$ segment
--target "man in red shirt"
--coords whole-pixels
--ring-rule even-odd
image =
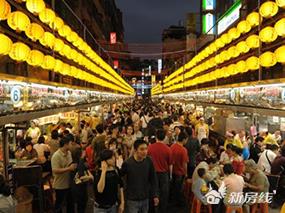
[[[178,136],[178,139],[176,143],[172,145],[170,149],[171,149],[173,166],[173,171],[172,194],[176,196],[174,196],[174,201],[176,205],[182,206],[186,203],[185,202],[184,196],[182,191],[184,178],[187,178],[187,165],[189,161],[188,156],[187,150],[186,149],[183,145],[185,144],[187,140],[187,136],[185,132],[186,131],[181,131]]]
[[[172,160],[171,151],[169,147],[163,142],[165,138],[165,131],[162,129],[158,129],[156,132],[156,142],[148,146],[148,153],[152,159],[156,172],[159,184],[159,192],[160,196],[159,211],[161,213],[167,212],[167,207],[169,192],[169,179],[172,175]]]

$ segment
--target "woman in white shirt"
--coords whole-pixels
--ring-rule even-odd
[[[276,158],[278,151],[278,145],[274,144],[268,144],[267,143],[266,148],[262,153],[258,161],[258,167],[263,171],[266,173],[270,174],[271,172],[271,165],[275,158]]]

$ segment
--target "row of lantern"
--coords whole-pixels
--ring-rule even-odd
[[[183,82],[169,87],[164,89],[163,91],[165,92],[169,92],[178,89],[182,88],[183,86],[187,87],[209,82],[218,79],[225,78],[250,71],[253,71],[258,69],[261,67],[259,66],[268,68],[274,66],[277,62],[285,64],[285,45],[276,49],[274,53],[269,51],[266,52],[260,55],[260,57],[253,56],[249,57],[246,61],[242,60],[238,62],[235,64],[231,64],[227,66],[215,70],[211,72],[206,74],[187,81],[185,83]]]
[[[41,67],[44,69],[51,70],[58,73],[76,78],[95,84],[116,90],[125,93],[130,93],[130,92],[118,86],[105,81],[90,74],[82,70],[70,65],[65,63],[60,60],[53,57],[49,55],[44,55],[41,51],[37,50],[31,50],[25,43],[17,42],[13,43],[9,37],[3,34],[0,34],[1,45],[0,48],[0,55],[9,55],[10,58],[16,61],[25,62],[32,66]]]
[[[153,95],[154,95],[158,94],[162,92],[162,89],[161,84],[157,84],[156,86],[152,88],[151,93]]]
[[[19,11],[13,12],[11,14],[11,9],[9,4],[4,0],[0,0],[0,20],[4,20],[7,19],[8,25],[14,30],[18,32],[25,31],[26,35],[33,41],[39,41],[43,45],[52,49],[58,52],[69,59],[71,59],[92,71],[97,71],[99,70],[97,66],[85,57],[69,46],[65,44],[61,39],[56,38],[53,34],[49,32],[45,32],[43,28],[39,25],[35,23],[30,23],[30,19],[23,13]],[[26,2],[27,9],[31,12],[39,16],[40,20],[44,23],[49,25],[52,29],[57,30],[60,35],[64,37],[76,47],[84,52],[88,52],[87,56],[91,58],[91,52],[94,52],[93,57],[97,59],[98,64],[106,67],[105,63],[76,33],[72,31],[70,27],[64,24],[63,20],[55,15],[54,11],[45,7],[45,3],[41,0],[36,1],[28,0]],[[106,72],[101,71],[96,73],[107,79],[110,80],[124,88],[130,90],[130,87],[121,77],[119,81],[117,80],[119,75],[114,71],[117,74],[115,78],[111,76]]]
[[[188,63],[185,65],[186,69],[190,69],[206,58],[220,49],[238,38],[243,34],[247,33],[253,28],[257,26],[261,23],[263,18],[270,18],[274,16],[278,13],[278,7],[285,8],[284,0],[276,0],[276,2],[268,1],[262,4],[259,10],[259,13],[255,12],[250,13],[246,18],[246,19],[239,22],[236,28],[235,27],[231,29],[226,33],[216,40],[203,50]],[[265,29],[261,35],[265,40],[268,39],[268,41],[273,40],[278,37],[274,33],[271,27],[270,29]],[[175,77],[183,72],[183,70],[179,69],[176,71],[163,81],[166,83]],[[284,26],[282,21],[283,28],[278,27],[279,31],[283,31],[283,36],[285,31]]]

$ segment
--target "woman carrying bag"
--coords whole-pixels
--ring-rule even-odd
[[[94,184],[95,201],[94,204],[94,213],[123,213],[124,209],[124,203],[123,184],[122,180],[119,175],[116,166],[116,161],[114,152],[111,150],[103,150],[100,156],[101,166],[96,172]],[[120,193],[120,205],[119,203],[118,194],[118,190]]]

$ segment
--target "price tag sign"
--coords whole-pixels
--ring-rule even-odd
[[[14,104],[18,104],[21,100],[21,88],[18,86],[14,86],[11,90],[10,96],[11,100],[13,103]]]

